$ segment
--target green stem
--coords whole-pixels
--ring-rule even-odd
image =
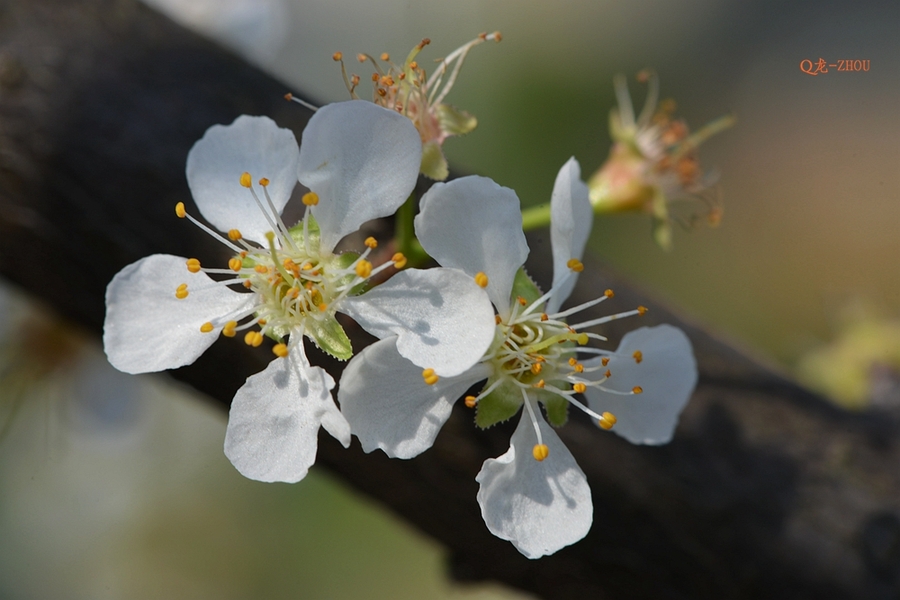
[[[539,228],[549,226],[551,219],[551,206],[548,202],[540,205],[529,208],[522,211],[523,230],[528,231]]]
[[[407,258],[407,267],[419,267],[431,259],[425,251],[416,237],[414,227],[414,219],[416,212],[416,197],[414,192],[398,210],[395,216],[395,241],[397,249]]]

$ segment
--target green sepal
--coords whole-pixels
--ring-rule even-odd
[[[485,429],[511,418],[518,412],[523,403],[522,389],[509,380],[505,380],[487,395],[479,400],[476,406],[476,415],[475,422],[478,427]],[[490,379],[487,385],[491,385]]]
[[[339,360],[345,361],[353,356],[352,346],[350,341],[342,327],[334,317],[330,316],[322,319],[311,318],[306,320],[306,333],[310,335],[320,349]]]
[[[422,157],[420,165],[420,172],[427,177],[437,181],[445,181],[449,174],[448,163],[442,151],[440,143],[436,141],[430,141],[423,144],[422,151]]]
[[[440,128],[445,133],[451,135],[463,135],[469,133],[477,127],[477,118],[469,113],[446,104],[439,104],[435,109]]]
[[[304,218],[308,221],[307,225],[307,229],[309,237],[309,247],[310,251],[315,252],[319,250],[320,244],[320,229],[311,211],[307,210],[306,214]],[[288,230],[292,238],[299,248],[304,248],[304,233],[303,220],[302,220]]]
[[[513,283],[511,294],[511,302],[513,302],[519,297],[526,299],[526,305],[530,304],[542,296],[543,294],[537,284],[532,280],[523,267],[520,267],[516,273]]]
[[[538,395],[539,401],[543,404],[547,418],[551,425],[555,427],[559,427],[563,425],[567,422],[568,416],[569,402],[564,398],[556,394],[544,391]]]

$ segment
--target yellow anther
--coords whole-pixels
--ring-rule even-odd
[[[543,389],[545,386],[545,381],[542,379],[535,383],[534,386],[536,388]]]
[[[355,269],[356,274],[363,279],[367,278],[371,275],[372,269],[372,263],[364,259],[362,259],[357,262]]]
[[[615,295],[613,290],[612,289],[608,289],[604,291],[604,296],[608,298],[613,298],[614,296]]]
[[[409,65],[409,66],[411,70],[415,70],[418,68],[418,64],[417,61],[412,61]]]
[[[601,414],[601,418],[598,423],[601,427],[607,430],[612,429],[617,422],[617,418],[613,414],[609,412],[605,412]]]
[[[392,256],[392,260],[393,264],[396,269],[401,269],[405,267],[407,263],[407,259],[403,253],[397,252]]]
[[[578,382],[573,385],[573,390],[578,393],[584,393],[586,389],[586,384],[582,383],[583,382]]]
[[[302,203],[306,206],[316,206],[319,202],[319,197],[315,192],[311,191],[306,193],[302,197]]]
[[[530,369],[532,373],[536,375],[541,373],[542,369],[542,365],[540,362],[536,362],[531,365]]]
[[[236,331],[237,321],[228,321],[225,325],[222,330],[222,334],[226,337],[233,337],[236,335]]]
[[[252,184],[252,178],[249,172],[244,172],[240,177],[240,184],[244,187],[251,188]]]
[[[373,82],[377,82],[379,79],[379,75],[377,72],[373,72],[375,73],[372,73],[371,79]],[[363,56],[365,55],[361,55],[359,56]],[[363,62],[365,61],[361,61],[359,62]]]
[[[641,386],[636,386],[632,388],[632,392],[635,394],[640,394],[644,391],[643,390]]]
[[[497,325],[501,324],[502,320],[503,319],[499,316],[501,315],[495,315],[495,322]]]
[[[381,85],[388,86],[392,86],[394,85],[394,81],[392,77],[388,75],[387,75],[380,77],[380,81]]]
[[[540,355],[531,355],[531,356],[535,362],[539,362],[541,363],[546,362],[546,360],[544,356]]]
[[[257,273],[264,274],[268,273],[268,267],[265,265],[261,264],[257,264],[254,268],[254,269]]]
[[[257,331],[248,331],[244,338],[244,342],[249,346],[255,347],[259,347],[262,343],[264,339],[263,335]]]
[[[199,330],[203,333],[208,333],[213,331],[214,327],[212,323],[211,322],[207,322],[203,324],[202,324]]]
[[[474,278],[475,281],[480,287],[485,288],[488,284],[488,279],[487,275],[483,272],[477,272]]]
[[[321,302],[323,303],[318,304],[318,307],[317,307],[320,312],[324,312],[326,311],[328,307],[327,303]]]
[[[243,286],[248,289],[252,287],[252,282],[248,279],[243,282]]]
[[[645,315],[648,311],[648,309],[647,308],[643,306],[639,306],[637,309],[639,316],[641,316]]]
[[[282,262],[283,265],[285,269],[290,270],[294,270],[297,266],[291,258],[285,258]]]
[[[270,182],[267,178],[264,177],[260,179],[258,183],[263,187],[267,187]]]
[[[341,61],[342,59],[342,53],[338,51],[339,52],[335,52],[332,57],[334,61]]]
[[[546,459],[549,455],[549,449],[547,445],[543,444],[536,444],[533,449],[533,455],[534,459],[540,462]]]
[[[175,211],[176,215],[180,218],[185,218],[186,216],[186,212],[185,207],[183,202],[178,202],[175,207]]]
[[[585,333],[580,333],[576,339],[576,342],[580,345],[585,345],[587,344],[589,340],[589,336]]]
[[[642,352],[640,350],[636,350],[632,355],[636,363],[638,363],[638,364],[642,362],[643,358]]]
[[[580,363],[576,363],[573,367],[574,372],[581,373],[583,373],[584,369],[584,365]]]
[[[181,283],[176,289],[175,296],[179,299],[183,299],[189,295],[187,283]]]
[[[577,359],[573,357],[570,357],[568,360],[568,364],[571,366],[575,366],[577,363]]]
[[[548,320],[549,318],[549,317],[546,313],[542,313],[540,319],[543,322]]]
[[[312,269],[312,264],[308,262],[306,262],[300,267],[302,271],[303,270],[308,270]]]
[[[288,356],[288,349],[286,345],[282,343],[280,343],[273,346],[272,351],[274,354],[280,358],[284,358]]]
[[[198,273],[201,269],[201,265],[199,259],[191,258],[186,261],[187,269],[192,273]]]
[[[610,361],[609,357],[603,357],[601,360],[602,367],[603,366],[607,366]]]
[[[259,325],[266,325],[267,322],[266,319],[259,319],[258,322]]]
[[[427,385],[433,385],[439,381],[439,377],[435,373],[434,369],[428,368],[423,370],[422,374],[424,381]]]
[[[578,258],[573,258],[568,260],[566,264],[568,268],[575,272],[582,272],[584,268],[583,264]]]
[[[611,371],[609,370],[607,370],[604,375],[605,377],[605,378],[609,379],[611,376]]]
[[[378,244],[377,240],[375,238],[370,236],[364,241],[365,246],[371,249],[373,249],[377,248]]]
[[[242,239],[242,235],[240,231],[237,229],[230,229],[227,234],[229,239],[232,241],[238,241],[238,240]]]
[[[477,398],[474,396],[469,395],[465,397],[465,405],[469,408],[473,408],[476,406],[477,402]]]
[[[385,52],[381,54],[380,57],[381,60],[386,62],[390,60],[390,56],[389,55],[387,52]]]

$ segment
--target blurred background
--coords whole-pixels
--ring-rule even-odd
[[[660,75],[662,98],[675,98],[679,114],[694,130],[723,114],[735,114],[738,125],[701,146],[702,166],[718,175],[725,211],[720,227],[675,232],[673,251],[665,254],[651,240],[649,218],[639,215],[598,219],[589,245],[601,259],[680,312],[852,408],[900,404],[900,119],[896,112],[900,89],[900,7],[897,3],[688,1],[616,3],[592,0],[555,3],[519,0],[400,1],[218,0],[147,0],[150,4],[183,24],[214,38],[285,82],[285,87],[319,104],[348,98],[332,53],[390,53],[397,62],[424,36],[432,40],[418,61],[425,66],[484,31],[501,30],[504,41],[475,47],[447,101],[478,116],[478,129],[444,144],[452,170],[488,176],[516,191],[526,207],[548,201],[557,169],[574,154],[587,178],[609,152],[608,115],[615,102],[611,78],[625,73],[636,105],[642,105],[645,89],[633,76],[650,66]],[[2,296],[0,387],[0,598],[519,598],[498,587],[461,587],[444,579],[441,549],[317,469],[298,486],[268,485],[243,480],[221,454],[226,416],[162,377],[128,377],[110,369],[96,343],[36,312],[32,303],[7,290]],[[870,71],[804,74],[799,61],[870,60]],[[59,351],[50,354],[21,341],[46,339]]]

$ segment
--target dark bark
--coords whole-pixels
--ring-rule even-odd
[[[888,413],[846,414],[618,281],[601,265],[589,261],[573,300],[588,299],[607,287],[616,288],[615,311],[643,303],[652,309],[641,324],[668,322],[684,327],[694,344],[701,371],[700,385],[683,416],[674,441],[665,447],[635,447],[577,417],[559,432],[588,476],[595,499],[595,524],[585,540],[540,561],[529,561],[485,529],[475,499],[475,477],[484,459],[505,453],[512,428],[509,424],[478,432],[468,411],[460,404],[430,451],[411,461],[388,460],[383,454],[364,455],[356,443],[347,451],[323,434],[318,462],[448,547],[454,578],[467,581],[494,579],[547,598],[894,598],[900,589],[900,539],[897,419]],[[172,213],[177,200],[192,206],[183,173],[187,151],[210,124],[230,122],[241,113],[266,114],[299,134],[310,114],[282,99],[286,87],[131,0],[26,0],[0,3],[0,273],[96,335],[102,330],[105,285],[124,265],[154,252],[194,256],[209,264],[224,260],[217,244]],[[222,339],[194,365],[172,373],[226,407],[245,377],[264,368],[268,354]],[[537,281],[549,282],[549,263],[528,264]],[[547,256],[545,239],[531,236],[532,256]],[[611,340],[635,325],[634,320],[609,327]]]

